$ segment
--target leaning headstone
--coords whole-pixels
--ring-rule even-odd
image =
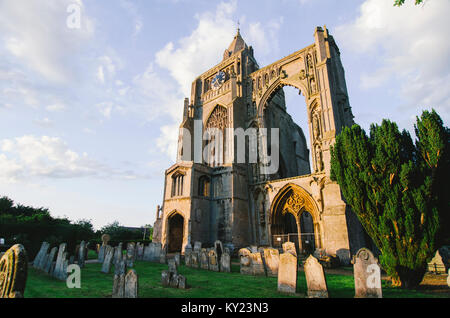
[[[255,253],[251,253],[250,256],[251,258],[252,274],[258,276],[265,275],[265,269],[263,263],[262,256],[261,258],[261,253],[257,252]]]
[[[219,266],[218,257],[216,252],[213,248],[213,250],[210,250],[208,254],[208,266],[209,270],[218,272],[219,270]]]
[[[268,276],[273,277],[277,277],[278,275],[278,270],[280,257],[279,252],[277,249],[271,248],[265,248],[263,252],[264,254],[264,258],[266,266],[267,274]]]
[[[220,271],[223,272],[231,272],[231,258],[229,253],[227,252],[229,251],[225,251],[220,259]]]
[[[382,298],[382,291],[381,282],[380,267],[377,258],[375,258],[372,252],[366,248],[361,248],[356,254],[353,258],[352,262],[353,266],[354,275],[355,293],[355,298]]]
[[[56,254],[58,250],[58,248],[57,247],[53,247],[50,252],[47,258],[44,268],[44,270],[47,274],[51,274],[51,270]]]
[[[0,260],[0,298],[23,298],[25,289],[28,271],[28,261],[25,249],[21,244],[14,245],[4,253]]]
[[[85,259],[86,245],[85,241],[81,241],[78,252],[78,266],[79,264],[80,268],[83,268],[85,263]]]
[[[133,267],[135,258],[135,243],[132,242],[127,244],[127,254],[126,252],[127,267]]]
[[[126,263],[126,258],[123,257],[119,260],[117,260],[115,265],[114,272],[113,290],[112,294],[112,298],[123,298],[124,296],[125,282],[125,275],[127,266]]]
[[[33,262],[33,267],[40,269],[44,268],[43,267],[43,262],[45,262],[45,260],[48,250],[50,246],[48,242],[43,242],[40,249]]]
[[[295,244],[292,242],[286,242],[282,244],[283,252],[286,253],[288,252],[297,257],[297,254]]]
[[[99,248],[98,257],[98,261],[101,263],[103,263],[105,255],[105,250],[107,245],[101,245]]]
[[[124,297],[127,298],[138,298],[138,276],[135,270],[131,269],[132,270],[129,270],[125,277]]]
[[[204,248],[203,247],[200,253],[200,268],[208,270],[209,268],[209,261],[207,252],[208,251]]]
[[[319,262],[314,256],[310,255],[306,260],[304,265],[304,269],[307,283],[307,294],[309,298],[328,298],[328,293],[326,280],[322,266]]]
[[[105,247],[105,254],[104,261],[102,267],[101,272],[105,273],[109,273],[110,271],[112,261],[114,253],[114,248],[108,245],[106,246]]]
[[[297,257],[290,253],[284,253],[280,255],[280,258],[278,272],[278,291],[285,293],[296,294],[297,278]]]
[[[239,250],[240,268],[240,273],[244,275],[252,275],[253,273],[251,253],[247,248],[243,248]]]
[[[55,266],[53,273],[53,275],[55,278],[62,279],[62,278],[64,275],[63,270],[64,272],[64,263],[67,256],[66,249],[66,243],[61,243],[58,250],[57,258]]]

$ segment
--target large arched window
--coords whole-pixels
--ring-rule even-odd
[[[227,108],[219,105],[217,105],[211,113],[208,119],[207,119],[205,127],[208,133],[209,137],[209,141],[207,145],[209,151],[207,160],[209,165],[213,167],[223,164],[225,160],[225,152],[226,142],[225,131],[228,126],[228,112]]]
[[[199,179],[198,188],[198,194],[199,196],[208,197],[210,194],[210,181],[209,177],[205,176],[201,176]]]

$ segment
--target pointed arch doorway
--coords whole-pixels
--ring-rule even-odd
[[[281,189],[275,197],[271,209],[271,222],[270,226],[272,242],[272,246],[277,247],[282,243],[287,241],[294,242],[298,252],[309,254],[313,253],[316,248],[321,248],[321,244],[319,220],[319,213],[314,201],[310,195],[302,188],[293,184],[288,184]]]
[[[184,231],[184,218],[180,213],[175,213],[169,217],[168,224],[169,229],[168,234],[168,252],[171,253],[181,252],[183,243]]]

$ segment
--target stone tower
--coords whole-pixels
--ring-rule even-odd
[[[330,147],[342,127],[353,123],[339,50],[328,30],[318,27],[314,32],[315,43],[261,69],[253,56],[253,48],[247,45],[238,30],[232,42],[224,52],[221,62],[196,78],[192,84],[190,99],[186,97],[178,144],[177,162],[165,171],[164,204],[158,209],[153,241],[160,241],[168,252],[182,251],[196,240],[207,246],[220,239],[231,250],[252,244],[276,246],[286,240],[294,241],[300,251],[320,249],[329,254],[337,255],[347,263],[351,250],[357,250],[363,243],[362,228],[341,197],[340,187],[330,180]],[[311,151],[308,150],[304,133],[287,112],[282,88],[287,85],[297,88],[305,96]],[[250,160],[251,147],[258,154],[256,160]],[[249,136],[248,132],[256,132],[254,144]],[[242,158],[241,145],[245,145],[245,154]],[[239,139],[240,132],[244,132],[244,139]],[[310,167],[311,153],[312,172]]]

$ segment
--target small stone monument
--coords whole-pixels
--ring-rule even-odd
[[[215,249],[213,249],[209,251],[208,256],[208,264],[209,270],[218,272],[219,270],[219,266],[218,257],[216,252]]]
[[[177,264],[175,260],[173,259],[168,259],[168,263],[169,271],[175,273],[179,272],[177,270]]]
[[[48,274],[51,274],[51,271],[52,267],[56,254],[58,250],[58,248],[57,247],[53,247],[50,252],[48,256],[44,267],[44,271]]]
[[[278,272],[278,291],[285,293],[295,294],[297,285],[297,257],[291,253],[287,252],[280,255],[279,265]]]
[[[194,246],[193,251],[200,252],[201,250],[202,243],[198,241],[196,241],[195,243],[194,241]]]
[[[200,268],[208,270],[209,268],[209,260],[207,250],[204,248],[203,247],[200,253]]]
[[[252,263],[251,254],[250,250],[246,248],[243,248],[239,250],[240,265],[240,273],[244,275],[252,275],[253,273]]]
[[[85,258],[86,244],[84,240],[80,243],[78,251],[78,265],[81,267],[79,268],[83,268],[85,264]]]
[[[286,253],[288,252],[292,254],[297,257],[297,254],[295,244],[292,242],[286,242],[282,244],[283,252]]]
[[[252,273],[253,275],[260,276],[266,275],[262,257],[260,252],[255,252],[257,253],[251,253],[250,255],[251,259]]]
[[[125,277],[124,296],[126,298],[138,298],[138,276],[135,270],[131,268],[131,271],[130,269]]]
[[[110,235],[108,234],[103,234],[101,237],[102,241],[102,245],[106,246],[110,240]]]
[[[194,268],[199,268],[199,256],[198,252],[192,252],[191,255],[191,267]]]
[[[105,245],[105,256],[101,271],[101,272],[105,273],[109,273],[110,271],[112,261],[114,253],[114,248],[111,246],[107,245],[106,247]]]
[[[220,271],[223,272],[231,272],[231,258],[229,253],[228,250],[225,250],[220,260]]]
[[[125,286],[125,275],[127,266],[126,263],[126,258],[125,256],[118,260],[117,259],[114,269],[114,276],[113,287],[112,298],[124,298]]]
[[[374,257],[373,253],[369,249],[365,248],[361,248],[356,254],[353,258],[352,262],[353,266],[354,275],[355,293],[355,298],[382,298],[381,276],[380,271],[380,267],[378,263],[378,259]]]
[[[129,267],[129,268],[134,266],[135,254],[135,243],[131,242],[127,244],[127,250],[126,257],[127,267]]]
[[[271,248],[265,248],[263,252],[267,271],[267,275],[271,277],[277,277],[278,275],[278,270],[280,257],[279,252],[277,249]]]
[[[21,244],[14,245],[4,253],[0,260],[0,298],[23,298],[25,289],[28,271],[28,261],[25,249]]]
[[[307,294],[309,298],[328,298],[327,284],[322,265],[319,262],[314,256],[310,255],[307,259],[304,265],[304,269],[307,283],[307,290],[308,288]]]
[[[174,256],[175,264],[176,262],[177,266],[180,266],[180,261],[181,263],[180,257],[181,259],[180,253],[176,253]]]

